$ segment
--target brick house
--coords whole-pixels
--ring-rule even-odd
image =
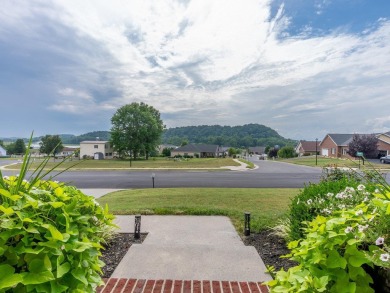
[[[191,156],[195,157],[198,156],[201,158],[214,157],[218,157],[223,154],[218,145],[204,144],[187,144],[187,145],[179,147],[171,151],[171,155],[172,157],[177,156]]]
[[[310,155],[315,155],[320,153],[320,142],[318,141],[310,141],[300,140],[298,144],[295,149],[295,152],[299,155],[297,156]]]
[[[347,158],[351,158],[351,157],[348,153],[348,145],[352,140],[353,134],[327,134],[324,139],[320,142],[319,146],[320,150],[320,155],[330,157],[340,158],[342,157]]]
[[[386,132],[386,133],[377,134],[376,136],[378,139],[378,153],[379,151],[378,157],[389,155],[390,155],[390,132]]]

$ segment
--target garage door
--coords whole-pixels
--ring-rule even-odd
[[[325,149],[325,148],[321,150],[321,154],[324,156],[328,156],[328,149]]]

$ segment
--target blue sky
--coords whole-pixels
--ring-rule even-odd
[[[72,133],[79,134],[97,130],[110,130],[110,119],[118,108],[128,103],[143,101],[159,110],[167,127],[195,125],[241,125],[249,123],[258,123],[274,128],[284,137],[296,139],[322,139],[326,133],[366,133],[390,131],[390,0],[344,0],[258,0],[180,0],[79,1],[75,0],[51,1],[43,0],[20,1],[2,0],[0,15],[0,137],[28,136],[33,130],[36,135]]]

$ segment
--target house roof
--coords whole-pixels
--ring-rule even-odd
[[[82,144],[104,144],[110,141],[83,141],[79,143]]]
[[[260,153],[264,153],[265,151],[265,147],[259,146],[255,147],[249,147],[249,152]]]
[[[187,144],[187,145],[179,147],[172,151],[179,152],[212,152],[214,153],[218,151],[218,145],[204,144]]]
[[[328,134],[328,136],[337,144],[335,145],[342,146],[346,146],[352,141],[353,135],[354,134]]]
[[[320,141],[309,141],[301,140],[300,143],[301,146],[304,151],[309,152],[315,152],[316,150],[316,142],[317,144],[317,152],[319,149]]]

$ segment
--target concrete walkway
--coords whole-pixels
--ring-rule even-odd
[[[133,244],[114,272],[111,278],[156,279],[189,280],[210,280],[263,282],[272,279],[265,271],[265,266],[254,247],[245,246],[232,225],[229,218],[218,216],[142,216],[141,225],[141,232],[147,232],[148,235],[142,244]],[[134,216],[117,216],[116,223],[120,228],[120,232],[134,232]]]

